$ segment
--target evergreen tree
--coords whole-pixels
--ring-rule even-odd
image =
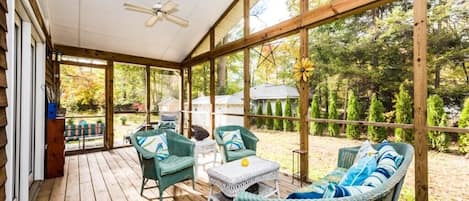
[[[267,118],[266,121],[266,125],[268,129],[272,130],[274,126],[273,125],[273,119],[271,118]],[[273,115],[272,110],[271,102],[269,100],[267,103],[267,116],[271,116]]]
[[[349,98],[347,108],[347,120],[359,120],[359,116],[360,110],[359,111],[360,106],[358,101],[357,98],[352,90],[350,90],[349,93]],[[355,125],[348,124],[346,127],[346,136],[351,139],[359,139],[360,137],[360,130],[359,126]]]
[[[293,117],[292,112],[292,107],[290,98],[287,98],[284,110],[284,113],[285,117]],[[284,122],[284,127],[286,131],[293,131],[294,129],[293,121],[289,119],[285,119]]]
[[[373,94],[370,105],[369,112],[368,121],[373,122],[384,122],[384,107],[381,101],[377,99],[376,94]],[[380,142],[387,138],[387,135],[385,127],[368,126],[368,138],[375,142]]]
[[[398,123],[407,124],[411,124],[412,122],[413,117],[412,106],[412,99],[407,90],[405,89],[404,84],[401,84],[399,88],[399,93],[395,95],[395,106],[394,104],[395,112],[395,122]],[[412,143],[413,141],[413,134],[412,130],[408,129],[397,128],[396,127],[395,132],[396,141],[403,142]]]
[[[282,113],[283,113],[282,110],[282,106],[280,100],[277,100],[275,103],[275,116],[281,117],[283,116]],[[277,130],[283,130],[283,120],[281,119],[276,119],[278,118],[274,119],[274,129]]]
[[[338,119],[339,115],[338,116],[337,105],[337,92],[331,90],[329,96],[329,102],[328,115],[328,119]],[[330,136],[337,136],[339,133],[339,125],[334,123],[329,123],[328,126],[328,132]]]
[[[469,128],[469,98],[466,98],[465,102],[464,103],[463,109],[461,113],[458,125],[459,125],[459,128]],[[459,135],[458,144],[458,150],[462,153],[469,153],[469,133],[464,133],[466,134],[461,134]]]
[[[257,128],[262,128],[262,127],[264,123],[264,119],[262,118],[256,118],[256,124]],[[257,109],[256,114],[259,115],[263,115],[263,110],[262,105],[263,107],[262,103],[259,103]]]
[[[435,142],[437,150],[441,152],[447,152],[449,147],[450,141],[450,139],[447,133],[445,132],[436,132],[438,133],[435,137]],[[440,123],[438,126],[442,127],[446,127],[448,124],[448,118],[446,113],[443,113],[442,117],[441,118]]]
[[[430,126],[439,126],[441,122],[443,114],[445,113],[443,107],[445,106],[441,97],[437,95],[431,95],[427,100],[427,125]],[[433,149],[437,148],[437,140],[435,140],[439,137],[440,133],[437,131],[429,131],[428,133],[430,146]]]
[[[319,95],[317,93],[313,95],[313,99],[311,103],[311,118],[321,118],[321,112],[319,99]],[[325,124],[316,122],[311,122],[310,131],[311,134],[316,135],[323,135],[324,125]]]

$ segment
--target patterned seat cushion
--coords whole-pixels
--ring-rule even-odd
[[[240,149],[242,150],[231,151],[227,151],[227,161],[231,161],[240,159],[248,156],[252,156],[256,155],[256,152],[252,150],[246,149]]]
[[[193,157],[180,157],[173,155],[172,155],[167,158],[163,160],[158,162],[158,165],[161,170],[161,176],[163,176],[178,172],[184,169],[192,167],[194,165],[194,161]]]
[[[304,187],[298,190],[297,192],[311,192],[324,193],[327,188],[328,184],[331,183],[338,184],[347,172],[347,169],[343,168],[337,168],[331,172],[324,177],[318,180],[319,181],[314,181],[311,185]]]

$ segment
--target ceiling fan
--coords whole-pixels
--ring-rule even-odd
[[[178,10],[177,9],[178,4],[169,0],[167,2],[163,3],[159,2],[155,3],[152,7],[147,7],[134,4],[126,2],[124,4],[125,9],[142,13],[153,15],[145,22],[145,26],[150,27],[154,25],[158,20],[162,20],[165,19],[181,26],[184,27],[188,26],[189,23],[188,20],[182,18],[174,15],[172,13]]]

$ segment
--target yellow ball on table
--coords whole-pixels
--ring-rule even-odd
[[[242,167],[246,167],[249,166],[249,160],[247,158],[243,158],[241,161],[241,165]]]

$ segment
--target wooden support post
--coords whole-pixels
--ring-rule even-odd
[[[179,95],[180,107],[180,111],[184,111],[184,92],[185,88],[184,83],[184,70],[182,67],[179,72],[180,77],[180,88]],[[180,132],[183,136],[184,134],[184,113],[182,112],[180,112],[180,121],[179,134]]]
[[[251,86],[250,79],[250,53],[249,48],[244,48],[244,66],[243,70],[244,74],[244,95],[243,104],[244,108],[243,110],[244,114],[243,119],[245,129],[250,127],[249,119],[250,107],[250,90]],[[248,36],[249,35],[250,27],[249,15],[250,5],[249,0],[244,0],[244,8],[243,12],[244,20],[244,37]]]
[[[244,115],[243,120],[245,129],[250,127],[250,121],[249,117],[250,111],[250,90],[251,86],[250,81],[250,53],[249,48],[245,48],[244,51],[244,97],[243,102],[244,110]]]
[[[300,135],[300,150],[304,152],[300,156],[300,177],[301,181],[307,180],[308,176],[309,162],[308,158],[309,152],[309,142],[308,133],[309,129],[307,116],[308,118],[309,96],[309,87],[307,82],[302,80],[299,82],[300,104],[299,113],[300,121],[299,129]],[[307,29],[300,29],[300,52],[301,58],[297,59],[308,58],[308,33]],[[305,12],[307,9],[307,0],[301,0],[300,8],[300,12]]]
[[[215,110],[215,68],[215,62],[213,58],[211,58],[210,61],[210,132],[213,140],[214,137],[213,132],[215,128],[215,114],[214,116]]]
[[[113,74],[113,61],[107,61],[108,66],[107,67],[105,71],[105,91],[106,113],[106,120],[105,124],[106,134],[104,140],[104,145],[106,149],[112,149],[113,147],[114,138],[113,127]]]
[[[192,108],[192,67],[189,67],[188,70],[188,105],[188,111],[190,111],[188,114],[188,138],[191,138],[192,136],[192,129],[191,131],[192,123],[192,112],[191,114]]]
[[[146,85],[146,123],[149,124],[151,120],[150,118],[151,116],[151,98],[150,93],[151,95],[150,78],[150,66],[147,65],[145,69],[146,73],[146,79],[145,77]]]
[[[214,132],[215,124],[215,114],[214,116],[215,108],[215,62],[215,58],[211,57],[210,60],[210,108],[210,132],[212,139],[214,139],[213,130]],[[215,46],[215,35],[214,28],[213,26],[210,32],[210,51],[214,50]]]
[[[415,195],[417,201],[428,201],[428,158],[427,154],[428,148],[427,128],[426,119],[427,79],[427,4],[427,0],[415,0],[413,8],[414,12],[413,53],[413,68],[414,90],[414,110],[415,154]]]

